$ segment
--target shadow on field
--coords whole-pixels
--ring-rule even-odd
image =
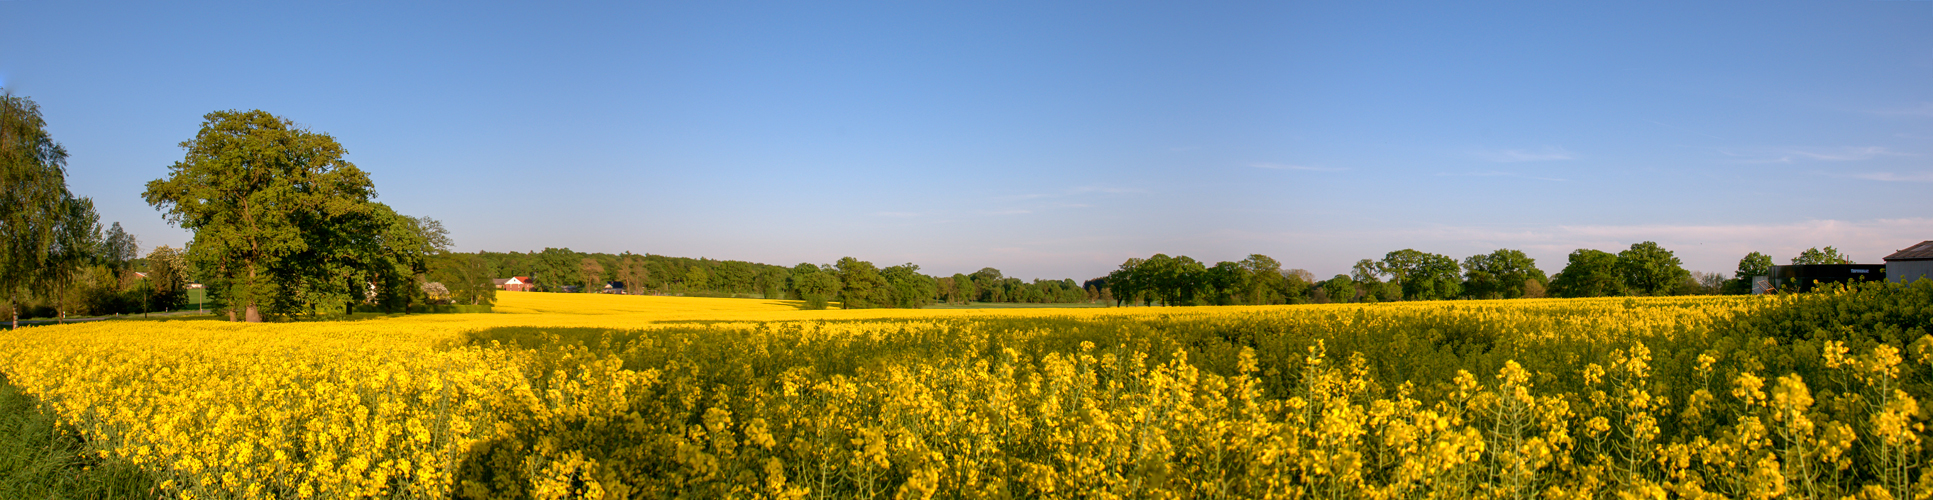
[[[705,443],[715,426],[708,411],[722,407],[730,419],[722,425],[764,417],[776,428],[815,424],[786,422],[749,396],[783,394],[788,384],[815,383],[841,376],[865,379],[895,368],[934,366],[999,371],[1003,365],[1039,373],[1047,356],[1089,354],[1096,358],[1135,359],[1149,367],[1181,359],[1208,374],[1235,376],[1245,351],[1251,352],[1267,399],[1286,399],[1299,385],[1311,344],[1323,340],[1338,365],[1360,352],[1366,369],[1382,380],[1425,380],[1424,392],[1449,382],[1448,374],[1467,366],[1495,373],[1498,333],[1474,315],[1415,317],[1402,332],[1374,327],[1369,319],[1340,316],[1322,321],[1294,322],[1257,318],[1105,317],[938,318],[917,321],[833,320],[751,323],[679,322],[642,329],[505,327],[469,332],[460,345],[524,351],[524,374],[533,392],[543,398],[555,384],[571,384],[579,394],[597,393],[593,375],[615,361],[625,370],[658,372],[650,387],[628,387],[626,408],[579,408],[516,409],[501,415],[504,434],[465,450],[454,474],[458,498],[523,498],[533,491],[582,490],[595,481],[617,498],[720,497],[731,495],[684,483],[693,467],[710,471],[706,484],[758,483],[763,462],[747,457],[707,459]],[[545,404],[576,404],[574,399]]]
[[[61,424],[51,415],[40,410],[39,400],[12,385],[0,374],[0,498],[49,498],[106,499],[157,498],[154,488],[160,481],[130,464],[116,460],[96,458],[87,453],[88,445],[71,427]]]

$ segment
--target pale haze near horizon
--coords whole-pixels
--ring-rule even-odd
[[[1261,253],[1324,278],[1403,247],[1461,258],[1502,248],[1523,249],[1554,275],[1574,248],[1617,251],[1639,241],[1659,241],[1693,270],[1730,273],[1744,253],[1761,250],[1782,264],[1807,247],[1833,246],[1867,263],[1933,234],[1933,2],[1461,3],[1183,3],[493,4],[84,3],[22,0],[0,2],[0,86],[39,102],[53,136],[70,150],[69,185],[151,247],[190,239],[139,198],[145,182],[164,176],[208,111],[259,108],[336,137],[397,211],[443,220],[461,251],[529,251],[552,247],[792,264],[854,256],[883,266],[911,262],[938,276],[993,266],[1017,278],[1093,278],[1129,259],[1159,252],[1212,262]]]

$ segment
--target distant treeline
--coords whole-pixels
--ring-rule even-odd
[[[479,266],[497,279],[520,275],[533,278],[535,290],[549,292],[605,292],[631,294],[737,297],[804,300],[818,307],[835,300],[850,308],[894,307],[915,308],[939,302],[1075,303],[1101,300],[1101,291],[1070,279],[1026,281],[1004,276],[1000,270],[988,267],[972,273],[938,277],[921,274],[918,266],[910,263],[880,268],[872,263],[848,257],[827,265],[804,263],[789,267],[741,261],[640,254],[581,253],[565,248],[548,248],[537,252],[479,252],[472,254],[453,254],[441,261],[450,266]]]
[[[1240,262],[1222,262],[1209,266],[1185,256],[1171,257],[1159,253],[1147,259],[1130,259],[1106,277],[1089,283],[1100,287],[1103,297],[1121,304],[1204,305],[1377,302],[1408,300],[1494,299],[1652,295],[1749,294],[1751,277],[1765,275],[1773,265],[1770,256],[1754,251],[1741,259],[1734,280],[1720,273],[1687,272],[1673,252],[1647,240],[1615,254],[1588,248],[1571,252],[1562,271],[1550,277],[1520,250],[1502,249],[1461,259],[1409,249],[1388,252],[1381,260],[1361,259],[1348,272],[1318,282],[1307,270],[1283,270],[1278,262],[1264,255],[1252,255]],[[1851,260],[1832,247],[1808,249],[1792,260],[1792,264],[1851,264]]]
[[[1616,254],[1585,248],[1572,252],[1562,272],[1549,277],[1521,250],[1503,249],[1462,259],[1410,249],[1388,252],[1381,260],[1361,259],[1346,273],[1319,281],[1305,269],[1286,269],[1270,256],[1254,254],[1240,261],[1209,264],[1184,256],[1159,255],[1129,259],[1108,275],[1077,283],[1074,279],[1024,281],[992,268],[948,276],[921,275],[919,266],[910,263],[880,268],[872,263],[847,256],[832,264],[802,263],[791,267],[740,261],[641,254],[582,253],[563,248],[547,248],[539,252],[503,252],[453,253],[435,260],[431,276],[470,283],[450,286],[451,291],[488,288],[477,281],[490,277],[531,276],[537,291],[735,297],[804,300],[814,308],[836,301],[848,308],[916,308],[937,303],[997,302],[1008,303],[1064,303],[1103,302],[1118,305],[1248,305],[1376,302],[1428,300],[1748,293],[1750,276],[1762,275],[1773,265],[1770,258],[1756,251],[1741,260],[1737,279],[1725,279],[1723,274],[1686,271],[1674,253],[1653,242],[1642,242]],[[1810,249],[1793,260],[1794,264],[1851,262],[1832,248]],[[456,294],[454,303],[488,303],[490,297]]]

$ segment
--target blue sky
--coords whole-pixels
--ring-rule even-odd
[[[1129,258],[1163,252],[1213,262],[1261,252],[1324,277],[1403,247],[1461,257],[1503,248],[1523,249],[1553,274],[1573,248],[1615,250],[1649,239],[1677,252],[1691,270],[1729,272],[1744,253],[1757,249],[1783,262],[1807,247],[1833,245],[1866,262],[1933,236],[1933,1],[1703,2],[1092,2],[686,2],[657,4],[349,2],[71,2],[0,0],[0,85],[37,101],[70,156],[70,186],[151,246],[188,240],[138,197],[145,182],[163,176],[208,111],[261,108],[337,138],[399,212],[444,220],[460,250],[534,250],[548,247],[789,263],[826,263],[848,254],[883,265],[911,262],[936,275],[994,266],[1020,278],[1095,278]]]

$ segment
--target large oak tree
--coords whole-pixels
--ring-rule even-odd
[[[308,131],[285,119],[260,110],[207,113],[196,137],[179,145],[187,151],[184,158],[169,167],[169,176],[149,182],[143,198],[165,214],[167,221],[194,232],[187,257],[202,273],[205,283],[229,305],[231,319],[238,307],[249,322],[262,321],[262,312],[293,313],[298,306],[352,302],[370,282],[394,287],[396,280],[377,277],[398,267],[396,259],[380,254],[395,247],[393,226],[401,219],[385,207],[370,200],[376,195],[367,173],[344,159],[345,149],[327,134]],[[402,268],[420,267],[414,262],[404,262]]]
[[[1650,295],[1669,295],[1676,287],[1690,278],[1689,272],[1683,269],[1681,261],[1673,253],[1654,242],[1646,241],[1634,244],[1628,249],[1619,253],[1617,257],[1617,267],[1625,279],[1626,286],[1633,294]]]

